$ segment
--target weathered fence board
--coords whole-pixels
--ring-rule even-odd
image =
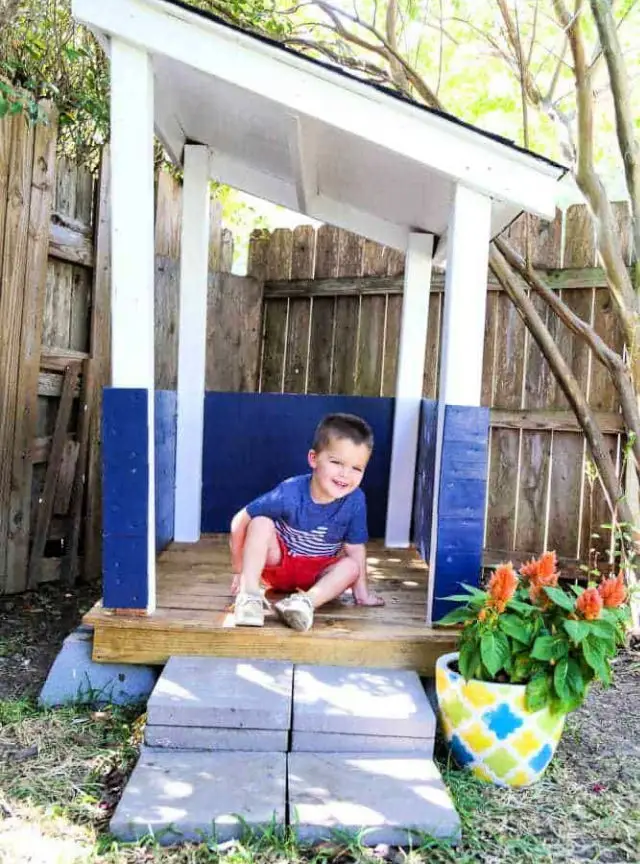
[[[25,584],[27,578],[33,465],[32,458],[32,442],[36,435],[37,415],[37,389],[40,364],[42,327],[45,292],[49,228],[55,172],[55,155],[57,128],[56,116],[47,104],[49,124],[36,126],[27,245],[27,250],[17,388],[17,410],[13,450],[11,460],[11,495],[9,505],[9,529],[5,588],[10,591]]]
[[[390,396],[394,394],[402,299],[403,256],[398,253],[325,224],[315,232],[315,268],[310,270],[312,239],[308,228],[291,232],[257,233],[251,243],[249,257],[253,274],[265,279],[263,335],[260,390]],[[502,555],[524,560],[544,547],[555,548],[564,559],[573,562],[588,553],[594,526],[609,520],[599,483],[586,480],[588,461],[583,435],[564,395],[517,311],[489,273],[482,382],[482,404],[491,408],[490,454],[487,519],[485,529],[486,561]],[[596,268],[592,221],[583,206],[557,214],[552,222],[521,218],[508,228],[508,240],[540,270],[573,311],[585,320],[594,322],[599,333],[618,351],[622,340],[601,269]],[[585,392],[616,455],[622,425],[617,397],[606,372],[591,356],[586,345],[553,316],[543,300],[534,294],[533,301]],[[434,270],[429,299],[429,324],[425,354],[424,395],[437,398],[444,275]],[[628,207],[613,205],[622,232],[629,232]],[[305,276],[292,265],[297,248],[296,235],[304,239],[297,252],[305,261]],[[606,531],[595,543],[601,555],[611,542]]]
[[[86,579],[96,578],[101,572],[102,487],[101,464],[101,418],[102,388],[111,382],[111,325],[110,302],[111,275],[110,254],[110,163],[109,152],[106,148],[102,156],[97,186],[93,228],[94,248],[94,267],[92,277],[92,301],[90,343],[92,386],[87,395],[87,409],[89,420],[86,468],[86,498],[84,531],[84,564],[81,574]],[[69,570],[72,579],[76,566],[75,553],[72,549]]]
[[[0,333],[0,424],[0,470],[0,579],[4,585],[10,580],[7,570],[7,545],[9,537],[9,522],[14,445],[16,429],[16,417],[22,408],[17,404],[24,296],[24,286],[28,252],[30,202],[32,187],[32,171],[35,133],[33,127],[27,125],[21,116],[17,116],[9,123],[0,123],[0,136],[11,134],[7,191],[3,255],[0,272]]]
[[[258,388],[262,303],[262,283],[249,277],[242,277],[224,273],[210,274],[208,295],[205,386],[207,390],[242,392],[255,392]]]

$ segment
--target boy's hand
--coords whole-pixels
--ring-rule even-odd
[[[366,584],[360,579],[353,587],[353,594],[356,605],[375,607],[384,606],[385,602],[381,596],[370,590]]]
[[[385,601],[377,594],[369,589],[367,581],[367,571],[366,548],[364,544],[345,544],[345,554],[352,558],[358,563],[359,571],[359,576],[352,588],[353,596],[356,604],[366,606],[381,606],[385,605]]]

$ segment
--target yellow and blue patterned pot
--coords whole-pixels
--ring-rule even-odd
[[[565,715],[553,714],[546,708],[532,713],[525,708],[525,685],[503,684],[472,679],[467,682],[452,666],[458,658],[458,652],[440,656],[436,664],[436,687],[441,720],[446,739],[458,764],[470,770],[477,778],[503,786],[523,787],[535,783],[542,775],[553,757],[564,727]]]

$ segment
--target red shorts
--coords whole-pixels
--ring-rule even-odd
[[[307,590],[315,584],[326,569],[339,561],[341,557],[331,556],[292,556],[282,540],[278,537],[282,558],[278,565],[265,567],[262,574],[262,579],[269,587],[278,592],[292,592],[298,589]]]

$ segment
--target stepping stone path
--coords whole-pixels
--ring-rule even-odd
[[[237,838],[242,832],[241,817],[249,828],[259,828],[272,822],[284,825],[286,804],[286,754],[280,753],[213,752],[204,754],[200,752],[172,750],[151,750],[145,747],[110,823],[110,831],[124,841],[134,841],[152,832],[160,843],[171,844],[190,840],[200,842],[213,834],[218,843]]]
[[[351,668],[324,666],[296,666],[294,675],[292,751],[369,753],[406,752],[413,754],[417,751],[432,758],[436,719],[418,675],[414,672],[369,668]]]
[[[202,657],[171,657],[148,701],[145,741],[148,745],[180,749],[223,750],[286,752],[288,748],[293,686],[293,668],[291,663]]]
[[[162,844],[213,836],[219,843],[242,835],[244,827],[256,829],[270,825],[286,826],[287,816],[302,842],[329,840],[335,828],[361,834],[364,845],[408,845],[416,831],[456,841],[460,834],[460,821],[432,758],[436,720],[417,673],[383,669],[300,666],[285,662],[203,657],[171,657],[148,702],[145,745],[110,825],[113,835],[128,841],[152,832]]]
[[[405,846],[415,840],[415,834],[426,833],[441,839],[455,841],[461,836],[459,819],[436,765],[429,758],[414,758],[397,754],[318,754],[297,752],[289,754],[288,775],[289,808],[298,838],[304,842],[315,843],[330,837],[332,831],[338,829],[356,835],[364,829],[363,844],[368,846],[382,844]]]

